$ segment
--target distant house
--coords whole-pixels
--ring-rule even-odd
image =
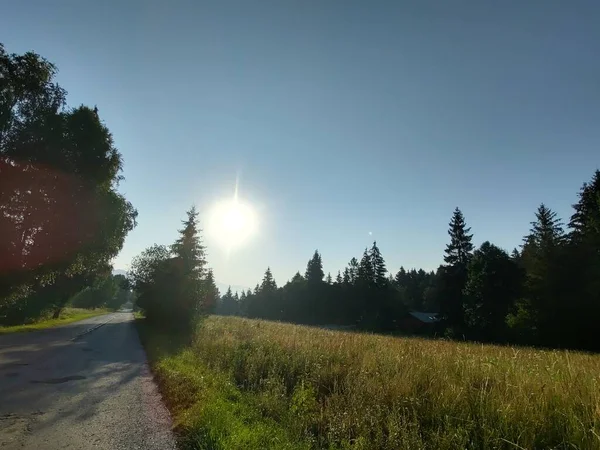
[[[434,313],[411,311],[400,321],[400,330],[405,333],[414,334],[429,334],[433,332],[436,322],[439,320],[438,313]]]

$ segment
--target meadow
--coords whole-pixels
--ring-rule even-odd
[[[158,334],[139,321],[140,331],[165,400],[172,412],[182,449],[225,449],[532,449],[600,449],[600,356],[576,352],[473,344],[325,330],[317,328],[233,317],[210,316],[199,323],[193,339],[185,343],[169,335]]]

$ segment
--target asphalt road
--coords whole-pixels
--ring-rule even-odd
[[[131,313],[113,313],[49,330],[0,336],[0,449],[33,449],[37,450],[70,449],[122,449],[167,450],[175,448],[169,415],[162,402],[147,366],[146,357],[135,330]]]

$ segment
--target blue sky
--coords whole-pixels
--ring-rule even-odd
[[[450,216],[457,205],[462,209],[478,243],[489,240],[509,250],[519,244],[542,200],[567,220],[581,185],[600,165],[600,4],[596,1],[350,1],[346,0],[174,1],[44,1],[7,2],[0,17],[1,40],[10,52],[36,51],[59,66],[59,82],[69,93],[69,104],[97,105],[125,160],[123,191],[139,212],[139,225],[130,235],[114,267],[126,269],[132,257],[153,243],[172,243],[185,210],[195,202],[204,222],[213,203],[232,196],[237,176],[240,197],[254,206],[259,218],[258,234],[230,254],[207,238],[209,261],[220,283],[253,287],[269,264],[279,284],[303,268],[316,247],[322,252],[326,271],[334,273],[376,239],[391,270],[401,266],[434,269],[442,260]]]

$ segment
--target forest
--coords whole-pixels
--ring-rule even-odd
[[[444,263],[434,272],[401,268],[394,274],[388,271],[382,254],[375,241],[370,249],[365,249],[360,259],[352,258],[346,267],[333,277],[323,272],[322,256],[316,250],[308,262],[304,275],[299,272],[281,288],[277,286],[270,268],[266,270],[263,279],[252,291],[232,293],[230,288],[220,299],[216,310],[221,314],[320,325],[327,324],[350,325],[363,330],[382,332],[403,332],[400,319],[410,311],[436,312],[440,321],[428,332],[440,337],[499,343],[513,343],[551,347],[599,350],[600,343],[596,337],[596,319],[600,312],[600,171],[596,170],[589,182],[583,183],[569,221],[566,227],[556,213],[542,203],[534,214],[529,232],[511,253],[486,240],[478,249],[472,243],[473,236],[460,209],[456,208],[449,222],[449,241],[444,251]]]

